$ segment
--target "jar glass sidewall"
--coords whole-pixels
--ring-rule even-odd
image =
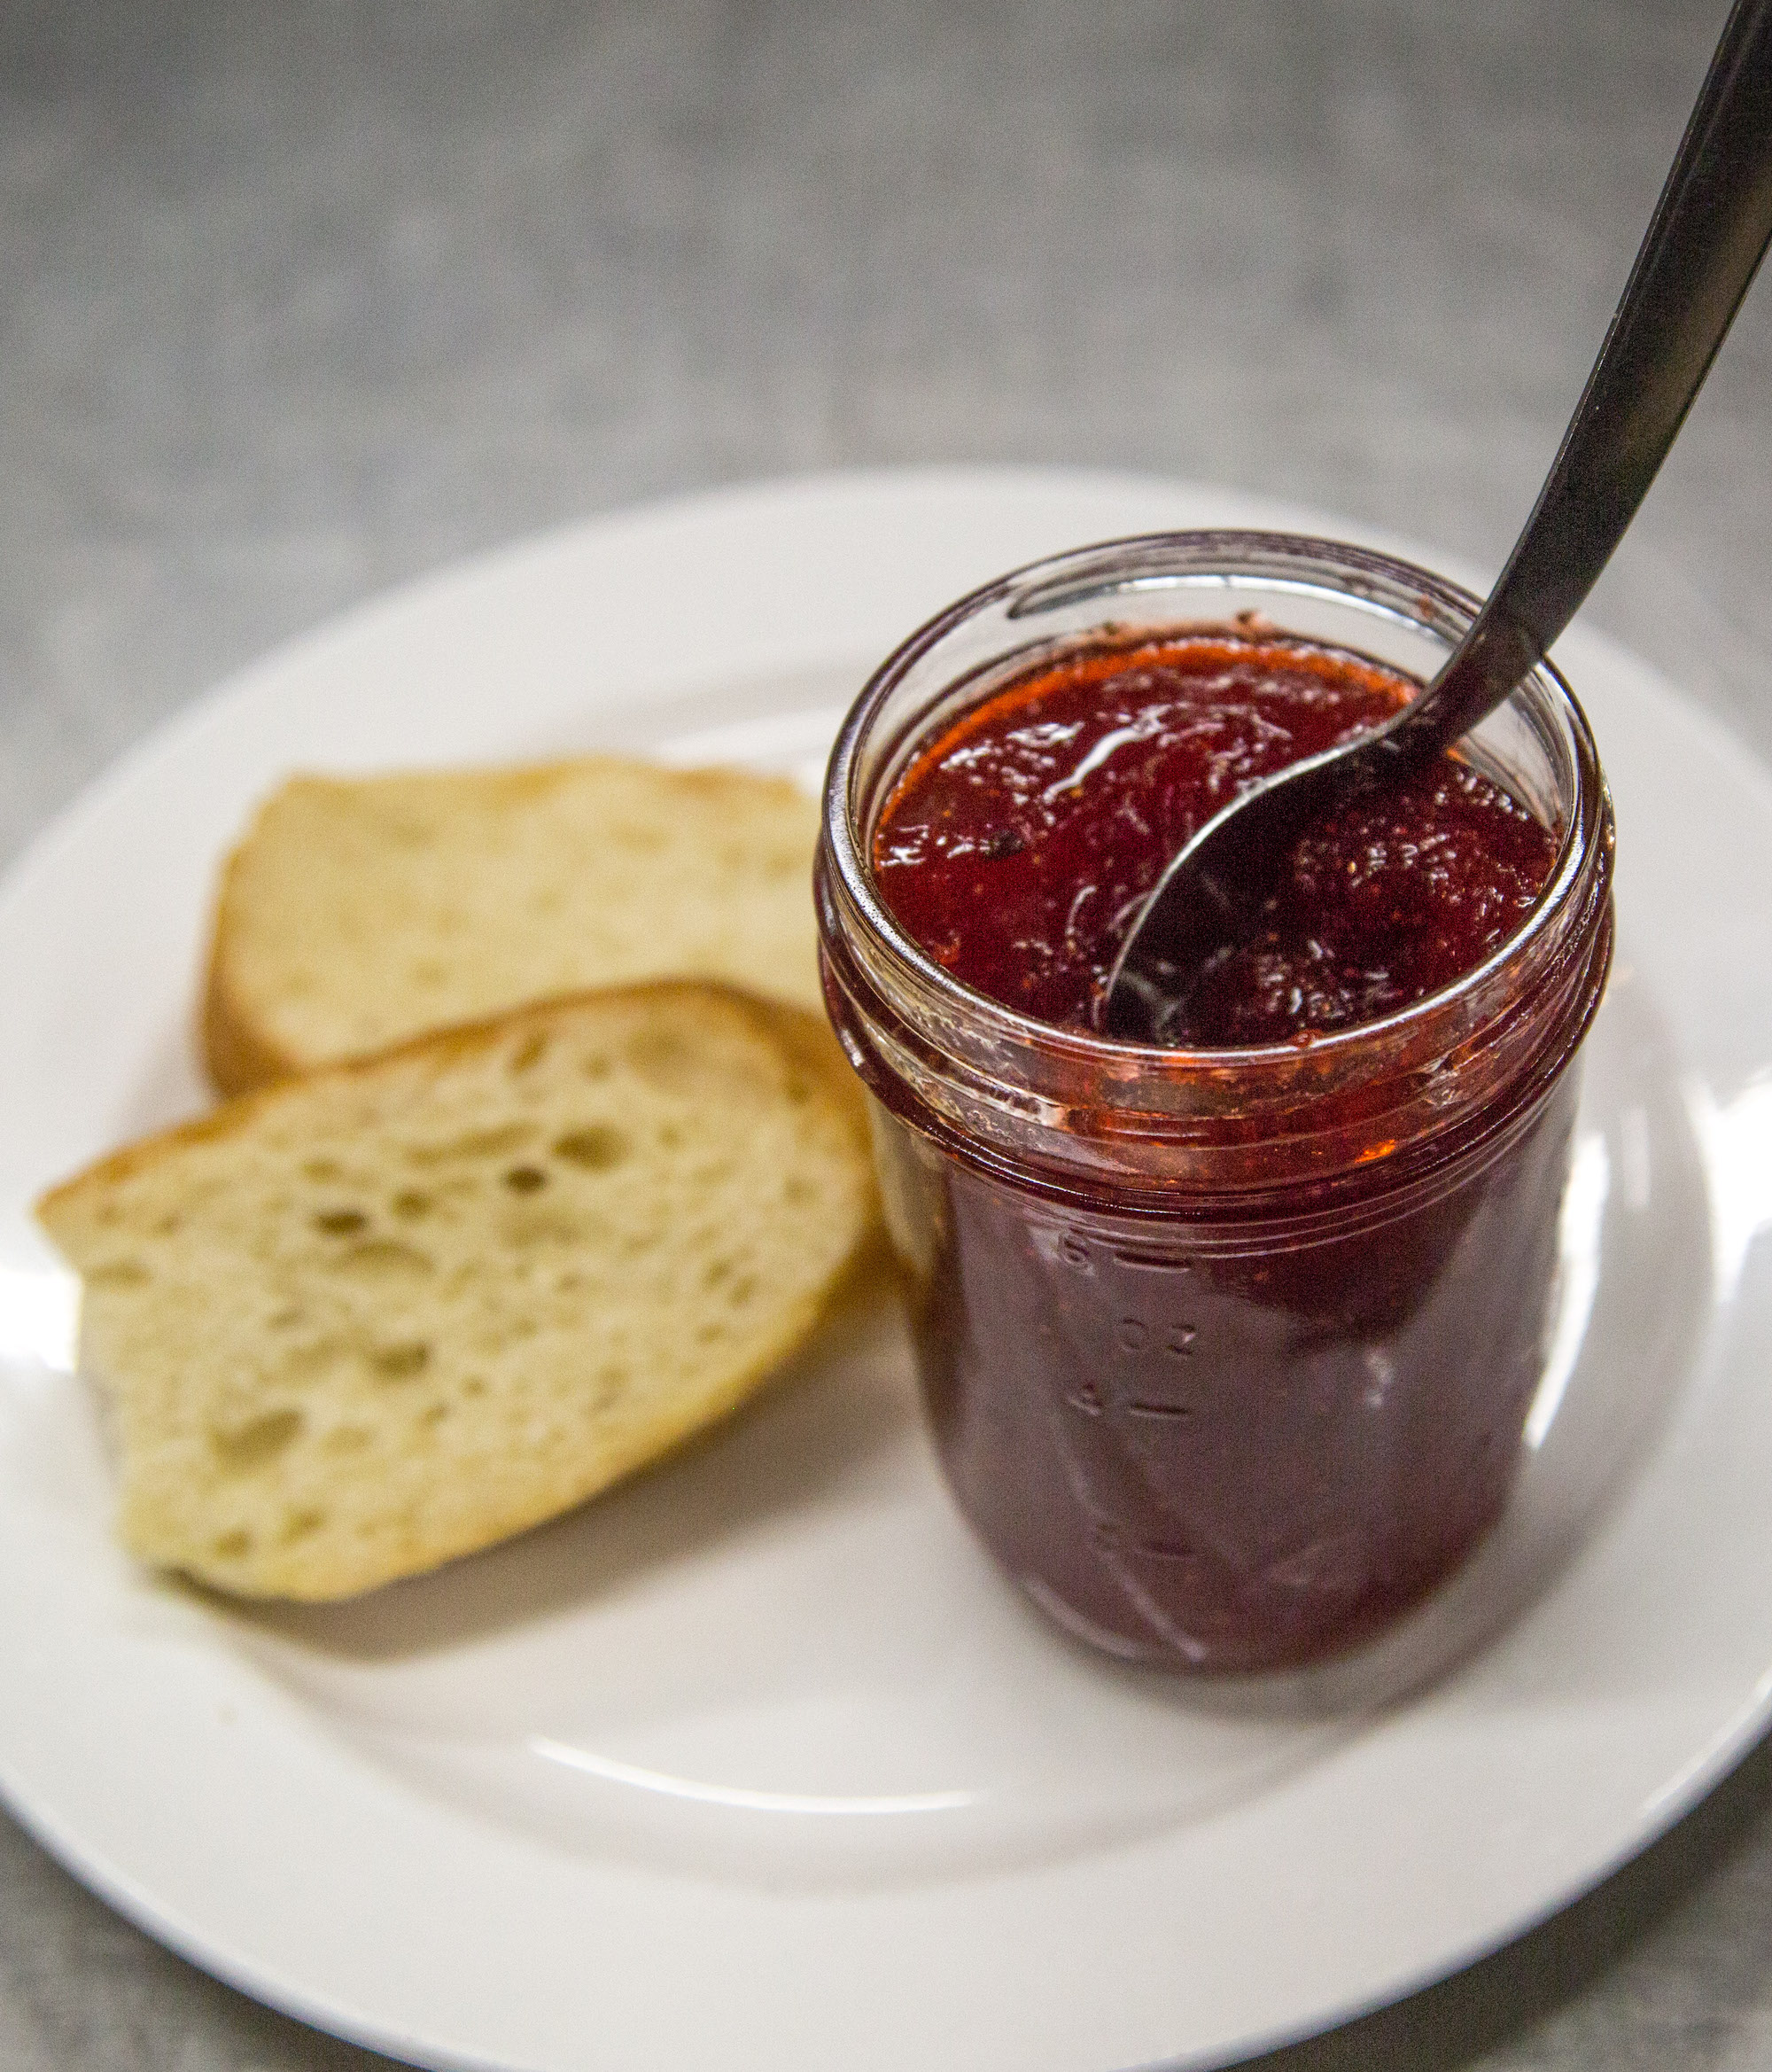
[[[1542,1363],[1576,1097],[1575,1058],[1605,985],[1612,946],[1612,812],[1584,717],[1556,672],[1541,667],[1476,736],[1470,753],[1558,835],[1553,877],[1519,929],[1473,972],[1401,1014],[1298,1045],[1216,1053],[1144,1049],[1032,1022],[960,985],[905,937],[882,900],[868,862],[875,819],[908,755],[1008,674],[1103,634],[1234,625],[1242,612],[1426,681],[1474,616],[1477,601],[1426,572],[1364,550],[1285,535],[1193,533],[1127,541],[1053,558],[988,585],[918,631],[876,672],[845,725],[832,760],[816,879],[825,987],[834,1024],[869,1089],[886,1221],[908,1272],[919,1373],[937,1454],[962,1511],[1004,1568],[1061,1624],[1108,1653],[1201,1671],[1276,1669],[1352,1645],[1418,1601],[1487,1533],[1507,1499]]]
[[[876,1113],[878,1163],[893,1242],[908,1266],[917,1371],[936,1454],[958,1505],[1001,1568],[1049,1615],[1079,1639],[1117,1656],[1194,1673],[1248,1673],[1293,1667],[1358,1645],[1428,1595],[1494,1528],[1511,1494],[1541,1375],[1556,1283],[1558,1212],[1569,1167],[1579,1079],[1565,1071],[1505,1135],[1387,1207],[1382,1228],[1333,1219],[1134,1217],[1099,1203],[1059,1201],[954,1157],[882,1110]]]

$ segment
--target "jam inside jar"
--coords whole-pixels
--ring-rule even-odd
[[[817,881],[827,995],[836,1030],[870,1091],[887,1220],[909,1275],[920,1376],[938,1454],[958,1501],[983,1540],[1032,1599],[1074,1633],[1118,1655],[1201,1671],[1253,1671],[1297,1663],[1357,1642],[1421,1598],[1473,1548],[1504,1507],[1541,1364],[1576,1092],[1575,1055],[1603,990],[1612,945],[1611,810],[1583,715],[1546,665],[1461,747],[1460,762],[1538,841],[1543,887],[1469,951],[1480,961],[1372,1018],[1335,1018],[1277,1040],[1162,1050],[1103,1040],[1083,1015],[1043,1020],[958,977],[886,896],[878,834],[921,759],[1031,677],[1060,680],[1128,643],[1285,638],[1390,679],[1426,680],[1474,615],[1475,600],[1422,570],[1356,549],[1286,534],[1159,534],[1054,558],[987,586],[915,634],[876,672],[845,724],[831,764]]]

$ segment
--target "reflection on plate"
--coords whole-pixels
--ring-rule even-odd
[[[111,1547],[101,1429],[69,1359],[70,1292],[27,1223],[34,1190],[113,1141],[199,1103],[184,1031],[210,873],[247,805],[286,768],[518,757],[601,744],[792,770],[809,779],[868,661],[942,600],[1051,548],[1167,524],[1299,522],[1226,495],[1112,478],[989,471],[835,479],[716,496],[587,526],[407,591],[263,664],[101,784],[15,871],[0,906],[0,943],[18,1005],[0,1040],[0,1780],[19,1813],[100,1891],[200,1962],[299,2014],[424,2062],[517,2068],[895,2066],[1095,2072],[1159,2060],[1214,2062],[1330,2021],[1465,1961],[1581,1889],[1664,1827],[1752,1738],[1772,1694],[1772,1601],[1759,1585],[1772,1540],[1753,1467],[1772,1429],[1759,1379],[1772,1336],[1770,983],[1729,953],[1755,932],[1772,850],[1772,795],[1762,775],[1615,649],[1578,635],[1560,655],[1593,717],[1620,807],[1620,965],[1590,1044],[1554,1334],[1516,1500],[1481,1556],[1403,1628],[1357,1656],[1300,1675],[1192,1686],[1084,1655],[1022,1604],[975,1550],[943,1495],[917,1421],[901,1324],[883,1293],[835,1322],[780,1391],[666,1470],[496,1552],[342,1608],[242,1609],[140,1577]]]

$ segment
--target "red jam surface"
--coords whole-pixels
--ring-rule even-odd
[[[881,892],[903,927],[962,983],[1031,1017],[1061,1026],[1092,1027],[1116,953],[1162,869],[1203,822],[1254,780],[1351,737],[1389,718],[1415,687],[1365,659],[1281,637],[1187,635],[1073,652],[1028,674],[968,714],[915,759],[881,815],[872,856]],[[1513,798],[1462,762],[1443,756],[1400,785],[1342,810],[1299,838],[1256,939],[1209,969],[1187,1003],[1176,1040],[1195,1048],[1249,1047],[1378,1019],[1441,990],[1479,964],[1519,925],[1551,873],[1553,838]]]

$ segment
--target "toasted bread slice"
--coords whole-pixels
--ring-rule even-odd
[[[123,1539],[139,1557],[239,1594],[328,1600],[433,1567],[574,1506],[733,1409],[806,1336],[869,1227],[873,1211],[865,1128],[828,1032],[804,1017],[713,985],[681,982],[587,994],[447,1031],[234,1101],[201,1120],[124,1149],[44,1197],[39,1219],[83,1279],[82,1354],[117,1412]]]
[[[447,1025],[580,990],[673,977],[710,978],[820,1011],[811,879],[818,806],[789,783],[726,770],[676,771],[641,761],[590,758],[532,767],[290,780],[262,806],[223,870],[202,1015],[205,1051],[214,1084],[231,1094]]]

